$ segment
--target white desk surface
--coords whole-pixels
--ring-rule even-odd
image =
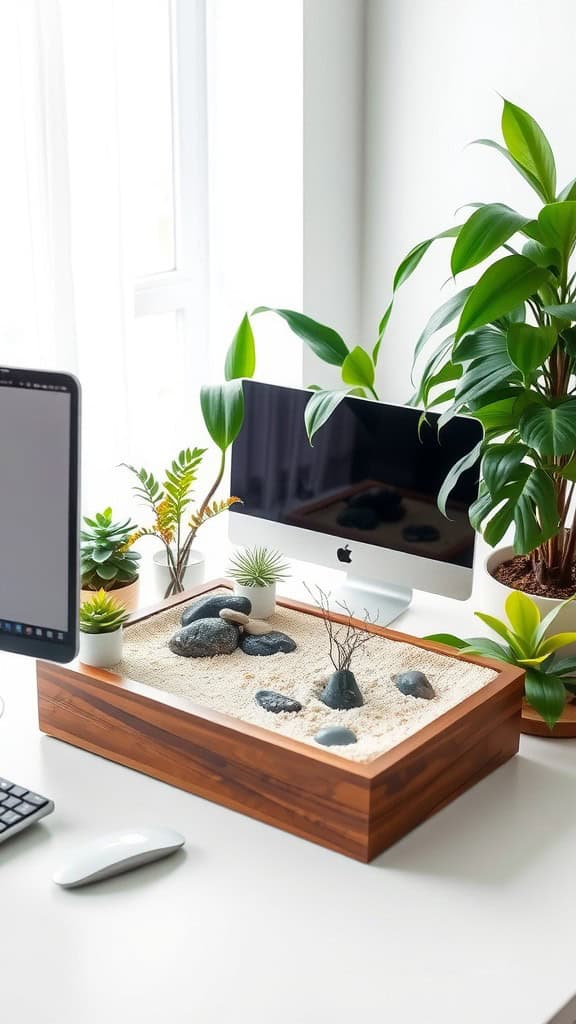
[[[57,811],[44,822],[0,846],[0,1019],[7,1024],[154,1024],[177,1021],[205,1024],[346,1024],[361,1020],[395,1024],[544,1024],[576,991],[574,906],[576,902],[576,742],[523,738],[519,755],[366,866],[42,735],[37,728],[34,662],[5,655],[0,658],[0,692],[7,704],[0,726],[0,774],[54,798]],[[136,823],[169,824],[188,837],[186,850],[164,861],[85,889],[64,892],[51,883],[51,875],[70,849],[92,836]],[[410,609],[396,625],[416,634],[442,629],[471,633],[471,607],[418,593]]]

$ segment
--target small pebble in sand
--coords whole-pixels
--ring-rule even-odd
[[[285,634],[278,631],[274,630],[264,635],[256,636],[245,633],[241,639],[240,644],[240,648],[245,654],[253,656],[268,656],[280,653],[288,653],[296,649],[296,644],[294,640]]]
[[[266,690],[260,690],[255,695],[255,702],[266,711],[271,712],[276,714],[282,712],[296,713],[302,710],[302,705],[297,701],[274,691]]]
[[[350,729],[340,726],[325,727],[319,730],[314,737],[314,740],[321,745],[328,746],[340,746],[349,745],[357,742],[357,737]]]
[[[219,611],[219,617],[223,620],[245,626],[250,621],[249,616],[238,610],[230,608],[224,608]]]
[[[429,700],[434,698],[436,695],[435,691],[425,674],[420,671],[413,670],[392,675],[391,678],[398,690],[405,695]]]

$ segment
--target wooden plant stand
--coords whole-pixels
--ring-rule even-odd
[[[461,659],[492,668],[498,674],[494,680],[387,753],[366,764],[353,763],[325,749],[316,748],[125,677],[76,662],[69,667],[40,661],[37,666],[40,729],[45,733],[361,861],[370,860],[518,752],[524,673],[514,667],[478,657]],[[199,595],[229,586],[226,580],[215,580],[133,615],[130,622],[138,622]],[[452,649],[372,625],[369,629],[384,637],[453,656]],[[318,609],[281,599],[278,604],[317,616]]]

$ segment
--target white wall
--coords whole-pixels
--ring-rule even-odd
[[[576,7],[571,0],[557,0],[552,4],[524,0],[366,0],[366,166],[363,305],[365,339],[372,339],[389,297],[393,269],[413,244],[456,222],[452,217],[457,206],[470,201],[502,201],[530,213],[538,200],[501,156],[490,150],[465,145],[476,137],[500,138],[501,93],[530,111],[547,133],[557,156],[560,185],[576,174],[573,133],[574,86],[573,53],[576,28]],[[449,242],[438,242],[400,294],[381,355],[379,396],[403,402],[410,393],[409,368],[413,346],[430,313],[450,294],[439,289],[449,275]]]

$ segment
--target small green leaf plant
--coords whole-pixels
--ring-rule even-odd
[[[228,571],[230,576],[240,585],[246,587],[267,587],[285,580],[290,576],[289,566],[283,561],[283,557],[278,551],[264,547],[252,547],[236,554],[231,557]]]
[[[446,514],[446,502],[461,473],[481,458],[481,491],[471,510],[471,521],[491,546],[498,544],[512,527],[515,553],[527,558],[538,584],[548,588],[574,585],[576,564],[576,521],[571,503],[576,477],[576,177],[558,190],[555,158],[543,130],[528,112],[504,99],[501,123],[502,143],[488,139],[475,140],[503,157],[532,191],[534,203],[519,212],[500,202],[467,204],[471,211],[460,223],[416,244],[400,263],[392,280],[391,295],[372,347],[349,347],[337,332],[300,313],[284,309],[273,309],[323,362],[340,367],[343,389],[329,390],[314,388],[306,408],[306,426],[311,440],[347,393],[377,400],[375,375],[398,290],[407,282],[437,240],[451,240],[450,270],[452,279],[478,268],[476,281],[457,291],[434,312],[415,343],[413,369],[418,381],[411,403],[427,410],[441,406],[440,429],[457,413],[475,417],[485,429],[482,443],[452,468],[439,495],[439,508]],[[226,364],[228,378],[254,375],[254,337],[245,316]],[[257,307],[251,316],[270,311],[268,307]]]
[[[102,588],[91,598],[83,602],[80,607],[79,618],[79,627],[82,632],[93,634],[101,634],[114,632],[119,629],[128,618],[128,614],[123,604],[122,604]]]
[[[153,536],[160,540],[165,549],[170,576],[170,582],[165,593],[165,597],[182,592],[184,588],[183,580],[190,550],[201,526],[207,521],[225,511],[240,499],[232,497],[222,500],[214,500],[213,496],[222,478],[225,463],[223,459],[216,479],[196,511],[192,511],[193,490],[206,449],[188,448],[181,450],[165,470],[162,483],[144,467],[139,469],[129,464],[123,464],[136,478],[134,493],[153,513],[153,524],[136,529],[127,542],[130,547],[143,537]]]
[[[108,507],[91,518],[87,517],[83,519],[86,528],[80,531],[80,557],[81,589],[93,591],[119,589],[137,580],[141,554],[128,548],[128,543],[131,536],[137,528],[130,518],[123,521],[114,521],[112,509]]]
[[[570,598],[557,606],[542,619],[538,605],[521,591],[512,591],[505,602],[506,622],[486,613],[475,612],[476,616],[490,628],[504,643],[480,636],[465,639],[446,633],[432,634],[424,638],[453,647],[463,654],[478,655],[513,664],[525,670],[525,695],[527,702],[541,715],[551,730],[562,713],[567,699],[576,693],[576,657],[561,657],[561,649],[576,642],[576,632],[565,632],[547,635],[555,619],[563,607],[575,598]]]

